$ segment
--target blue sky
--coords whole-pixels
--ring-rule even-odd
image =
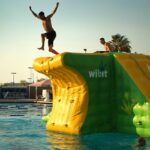
[[[126,36],[131,42],[132,52],[144,53],[150,55],[150,43],[149,45],[150,37],[150,0],[59,0],[60,4],[58,10],[52,19],[53,26],[57,33],[57,36],[54,43],[54,48],[60,52],[83,52],[84,47],[91,53],[97,50],[103,50],[103,46],[99,44],[99,37],[104,37],[107,41],[111,40],[111,35],[119,33]],[[38,57],[48,57],[54,55],[47,51],[47,40],[46,43],[45,51],[40,51],[36,48],[41,46],[40,34],[44,32],[41,23],[38,19],[34,18],[29,10],[30,4],[36,13],[40,11],[44,11],[47,16],[53,9],[57,1],[55,0],[0,0],[0,16],[1,20],[0,27],[0,53],[1,51],[0,60],[0,69],[1,73],[0,78],[0,83],[8,82],[12,82],[12,76],[11,72],[16,72],[15,78],[15,82],[19,82],[21,80],[27,80],[30,76],[30,70],[27,68],[32,65],[33,60]],[[35,72],[34,73],[35,80],[45,76],[43,76]]]

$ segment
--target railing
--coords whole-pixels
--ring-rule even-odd
[[[2,94],[4,99],[12,99],[13,98],[17,99],[20,98],[18,99],[22,98],[24,99],[25,97],[26,99],[26,93],[20,92],[3,92]]]

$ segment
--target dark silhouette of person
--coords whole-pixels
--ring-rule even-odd
[[[56,6],[52,12],[52,13],[47,16],[45,16],[44,12],[41,11],[38,15],[33,11],[31,6],[29,6],[30,11],[31,11],[34,16],[42,21],[42,25],[44,29],[46,32],[47,33],[42,33],[41,36],[42,42],[42,46],[39,48],[37,49],[42,50],[44,50],[45,38],[49,39],[48,40],[49,53],[50,52],[51,52],[55,54],[59,54],[58,53],[57,51],[53,49],[53,43],[56,37],[56,33],[52,26],[51,19],[56,12],[59,5],[59,1],[58,3],[57,1]]]

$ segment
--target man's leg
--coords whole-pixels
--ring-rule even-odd
[[[45,34],[41,34],[42,45],[39,49],[38,47],[39,50],[44,50],[45,38]]]
[[[59,54],[57,51],[53,49],[53,43],[56,37],[56,32],[54,30],[50,32],[50,35],[48,41],[49,52],[50,52],[54,54]]]
[[[53,44],[49,45],[49,52],[52,52],[54,54],[59,54],[57,51],[53,49],[53,45],[51,45]]]

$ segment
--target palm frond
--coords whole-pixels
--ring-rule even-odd
[[[123,52],[123,51],[126,52],[131,52],[130,40],[129,42],[128,37],[127,39],[124,35],[116,34],[117,35],[112,35],[112,39],[111,42],[112,46],[116,49],[115,50]]]

